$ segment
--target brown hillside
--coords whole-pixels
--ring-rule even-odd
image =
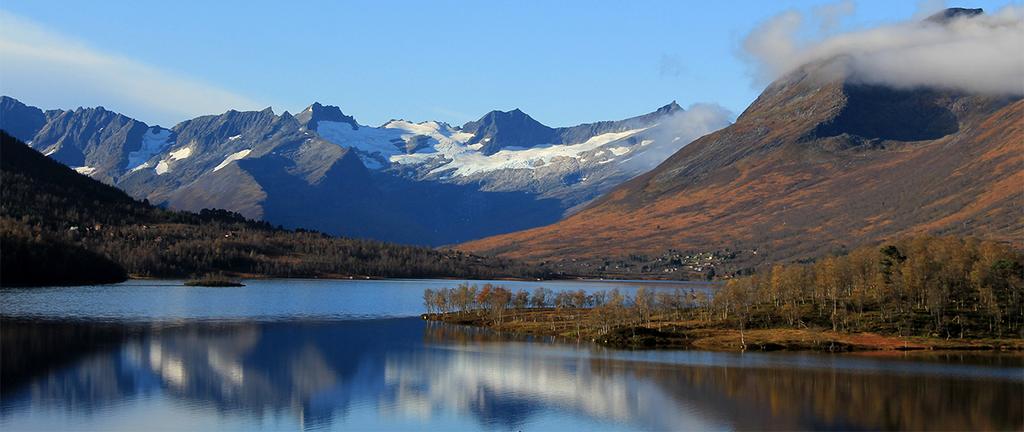
[[[759,250],[751,261],[800,259],[906,234],[929,233],[966,235],[1020,242],[1024,236],[1024,99],[974,95],[930,89],[900,90],[824,78],[828,63],[807,66],[772,84],[731,126],[706,136],[684,148],[654,170],[620,186],[584,210],[554,225],[469,242],[460,246],[466,250],[534,260],[617,257],[632,253],[658,254],[667,250]]]

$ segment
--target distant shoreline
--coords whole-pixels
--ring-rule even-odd
[[[707,287],[715,287],[722,285],[722,281],[706,281],[655,279],[620,279],[575,277],[540,279],[528,278],[501,278],[479,279],[452,277],[400,277],[394,278],[371,276],[344,276],[340,275],[288,277],[257,275],[239,275],[233,279],[248,280],[350,280],[378,280],[382,281],[393,280],[439,280],[464,281],[527,282],[567,282],[612,283],[636,283],[674,285],[687,285]],[[130,275],[126,280],[106,283],[62,284],[28,285],[0,285],[0,288],[29,288],[52,287],[71,288],[83,286],[108,285],[113,285],[130,281],[152,281],[185,282],[191,278],[185,277],[170,278]]]
[[[594,277],[571,277],[542,279],[538,278],[498,278],[480,279],[453,277],[398,277],[394,278],[373,276],[358,276],[338,275],[289,277],[256,275],[237,275],[236,279],[251,280],[457,280],[487,281],[540,282],[561,282],[565,281],[572,282],[619,283],[626,283],[630,282],[658,284],[678,284],[700,286],[717,286],[724,283],[718,280],[710,281],[684,280],[658,279],[617,279]],[[126,280],[158,280],[169,281],[185,280],[189,278],[169,278],[132,275]]]

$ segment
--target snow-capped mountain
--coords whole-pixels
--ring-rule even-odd
[[[650,169],[694,139],[728,124],[728,112],[700,105],[686,111],[673,102],[649,114],[620,121],[609,121],[562,128],[547,127],[519,110],[490,112],[477,121],[458,127],[441,122],[393,120],[377,127],[362,125],[339,108],[315,103],[299,113],[277,115],[270,110],[243,112],[233,111],[184,121],[170,129],[152,126],[102,108],[44,112],[7,97],[0,98],[0,126],[31,143],[33,148],[83,173],[120,187],[136,197],[178,209],[224,208],[286,226],[316,229],[335,234],[432,245],[452,243],[551,223],[611,188]]]
[[[318,112],[332,110],[344,120],[320,120],[311,127],[324,139],[355,151],[367,168],[395,173],[417,180],[461,184],[480,184],[485,191],[523,191],[564,201],[567,209],[586,202],[625,180],[651,169],[690,141],[728,124],[728,113],[710,106],[695,106],[689,112],[673,102],[650,114],[624,120],[587,124],[564,128],[548,128],[517,109],[508,112],[492,111],[477,121],[458,127],[435,121],[415,123],[404,120],[392,120],[379,127],[361,126],[335,108],[314,104],[295,117],[327,118],[331,115]]]

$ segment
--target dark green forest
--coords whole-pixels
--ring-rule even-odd
[[[119,190],[82,175],[42,155],[7,134],[0,132],[0,281],[5,285],[42,285],[96,283],[124,280],[127,274],[142,277],[191,277],[213,273],[273,277],[430,277],[491,278],[547,277],[545,271],[508,260],[477,256],[457,251],[391,244],[375,241],[334,237],[306,230],[285,230],[223,210],[204,210],[198,213],[168,211],[134,199]]]

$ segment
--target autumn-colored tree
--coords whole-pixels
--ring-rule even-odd
[[[490,310],[492,305],[492,300],[491,300],[493,288],[492,284],[485,284],[480,290],[477,294],[475,300],[477,305],[484,309]]]
[[[534,290],[531,302],[532,307],[538,308],[542,308],[547,306],[547,302],[550,295],[550,290],[543,287],[539,287]]]
[[[654,302],[654,296],[652,292],[642,285],[636,291],[634,299],[634,304],[637,314],[638,322],[649,322],[652,306]]]
[[[435,302],[435,294],[434,290],[428,288],[424,290],[423,295],[424,305],[428,314],[436,311]]]
[[[584,290],[581,289],[573,292],[567,293],[569,303],[572,307],[577,308],[581,308],[585,307],[590,303],[590,299]]]
[[[921,236],[899,240],[881,247],[862,247],[841,256],[825,257],[810,265],[774,265],[764,277],[756,274],[728,284],[714,296],[712,308],[717,319],[739,324],[737,312],[742,312],[742,299],[749,298],[756,311],[750,325],[827,325],[835,330],[854,331],[890,331],[902,335],[918,334],[963,337],[982,335],[1024,334],[1024,255],[1006,244],[962,238]]]
[[[518,290],[514,296],[513,301],[513,306],[517,309],[522,309],[526,308],[529,303],[529,294],[523,290]]]
[[[494,287],[490,292],[488,299],[490,305],[490,309],[496,323],[500,327],[503,321],[505,311],[512,299],[512,292],[503,287]],[[485,284],[485,290],[487,287]]]

